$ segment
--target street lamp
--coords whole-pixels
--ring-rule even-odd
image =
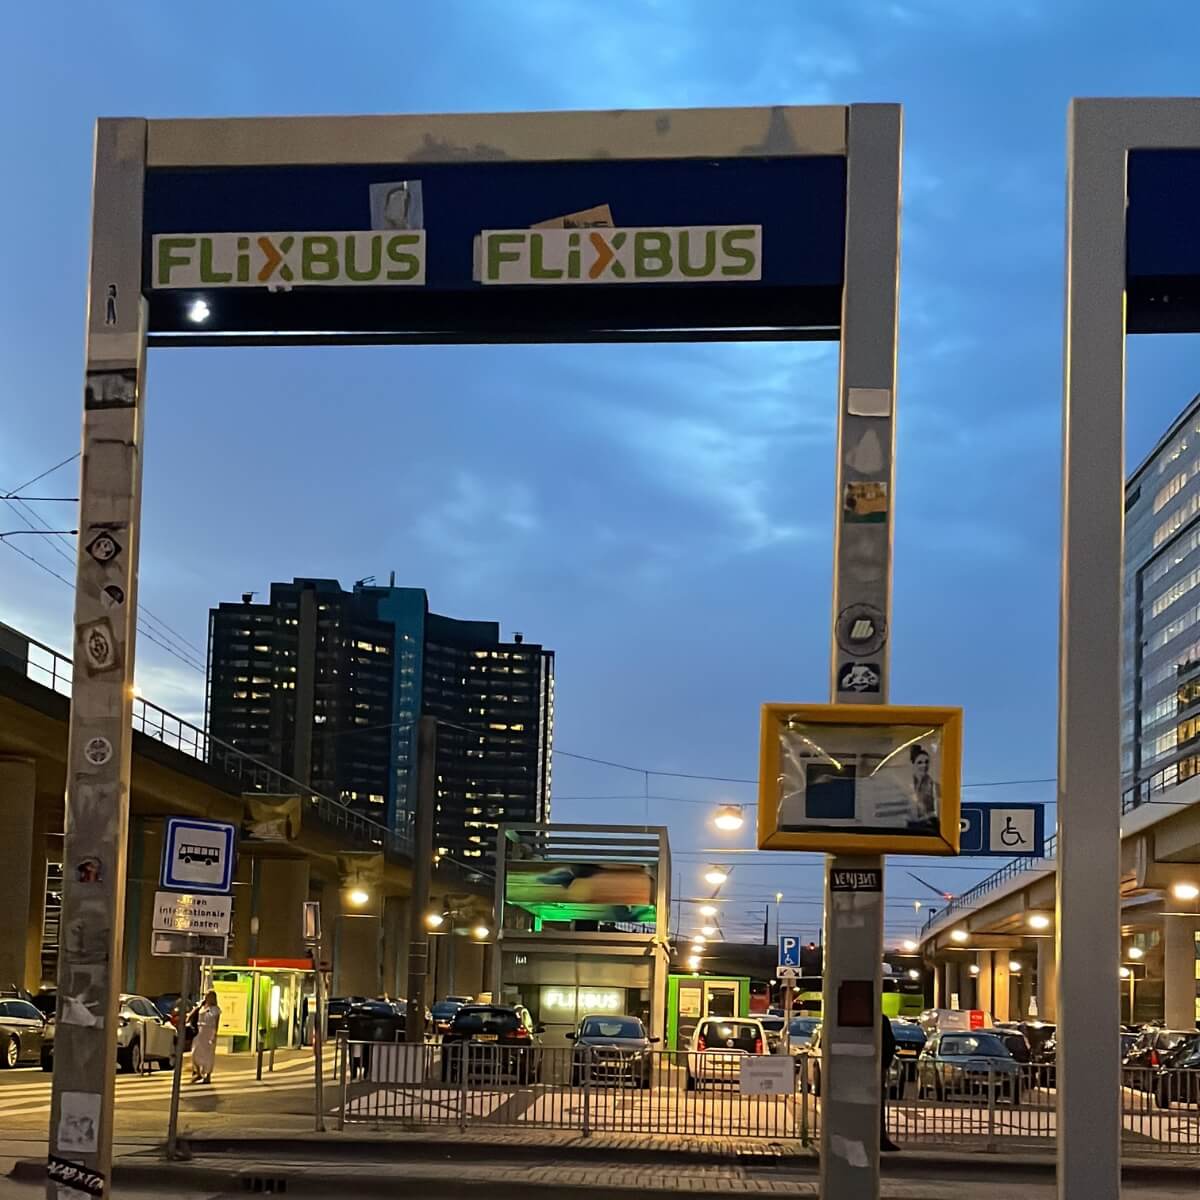
[[[973,963],[968,965],[968,973],[972,976],[979,976],[981,968],[977,963]]]
[[[438,929],[444,924],[445,918],[444,914],[437,912],[431,912],[425,916],[424,922],[427,927],[432,930]]]
[[[712,904],[703,904],[699,910],[702,916],[710,918],[717,916],[718,908]]]
[[[475,926],[472,930],[472,934],[475,939],[481,941],[486,940],[490,935],[490,930],[488,926],[482,923]]]
[[[915,953],[919,948],[918,943],[912,939],[906,939],[902,944],[903,951],[907,954]]]
[[[702,932],[705,937],[712,937],[716,935],[718,931],[716,925],[708,924],[702,927]]]
[[[710,866],[704,876],[706,882],[715,887],[721,886],[728,879],[728,873],[724,868],[717,866]]]
[[[691,971],[698,971],[701,965],[701,958],[697,955],[692,955],[686,960],[686,964]]]
[[[1127,952],[1128,956],[1131,960],[1141,960],[1144,956],[1144,952],[1141,947],[1134,945],[1129,947]]]
[[[1018,961],[1014,959],[1010,959],[1009,964],[1009,969],[1012,974],[1019,974],[1022,970],[1022,964]]]
[[[726,804],[719,807],[713,819],[713,823],[717,829],[727,832],[733,832],[739,830],[744,824],[744,817],[742,805]]]
[[[917,981],[920,977],[920,972],[915,968],[910,968],[907,973],[910,980]]]
[[[1119,969],[1119,975],[1121,979],[1129,979],[1132,973],[1131,970],[1128,966],[1121,966]]]

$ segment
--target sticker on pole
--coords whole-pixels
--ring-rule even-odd
[[[236,826],[226,823],[173,817],[167,819],[162,862],[161,885],[164,890],[194,892],[229,893],[231,889],[236,838]]]
[[[761,729],[758,848],[834,851],[838,852],[954,854],[958,852],[961,742],[961,709],[861,704],[811,705],[764,704]]]

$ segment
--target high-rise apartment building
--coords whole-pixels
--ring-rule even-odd
[[[1200,398],[1196,396],[1127,481],[1123,621],[1122,790],[1138,787],[1157,791],[1177,785],[1200,774]]]
[[[299,579],[272,585],[268,602],[223,603],[210,612],[207,721],[210,734],[400,832],[410,831],[417,797],[416,728],[421,715],[438,719],[436,846],[439,852],[465,862],[490,863],[495,829],[500,822],[549,820],[554,702],[554,654],[517,636],[505,643],[496,622],[459,620],[430,612],[424,589],[358,584],[348,593],[333,579]]]

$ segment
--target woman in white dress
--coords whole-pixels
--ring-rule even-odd
[[[188,1022],[195,1021],[197,1030],[192,1046],[192,1082],[209,1083],[215,1062],[216,1039],[219,1026],[221,1011],[218,1004],[216,992],[210,990],[206,995],[202,1004],[194,1010]]]

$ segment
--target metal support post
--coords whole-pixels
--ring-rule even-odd
[[[1120,1193],[1121,1099],[1119,1028],[1120,871],[1121,621],[1124,498],[1125,248],[1126,197],[1125,150],[1111,144],[1105,111],[1073,104],[1069,121],[1068,214],[1060,647],[1057,912],[1058,1016],[1057,1059],[1058,1190],[1063,1200],[1116,1200]]]
[[[902,116],[898,106],[864,105],[851,107],[848,120],[846,249],[841,330],[835,510],[833,622],[831,695],[833,702],[886,702],[888,694],[892,543],[894,527],[895,398]],[[841,1200],[877,1200],[879,1193],[879,1147],[882,1095],[879,1024],[884,916],[883,893],[831,893],[828,876],[836,868],[883,868],[881,856],[830,855],[826,871],[820,1158],[821,1194]],[[884,484],[890,518],[883,526],[843,522],[845,486],[859,480]],[[838,1022],[842,986],[870,981],[874,998],[870,1026],[843,1026]],[[860,695],[839,690],[843,672],[867,655],[879,677],[878,692]],[[854,645],[843,633],[847,615],[875,629],[866,647]]]
[[[324,995],[324,985],[321,967],[321,954],[320,943],[310,946],[310,953],[313,961],[316,1016],[314,1025],[315,1113],[315,1132],[325,1132],[324,1113],[324,1086],[323,1053],[325,1012]]]
[[[181,971],[180,994],[177,1007],[178,1019],[173,1066],[172,1088],[170,1102],[166,1157],[172,1161],[178,1157],[177,1139],[178,1133],[178,1121],[183,1065],[186,1043],[186,1019],[190,1008],[192,971],[192,960],[184,956],[181,960]]]
[[[436,805],[436,767],[437,735],[436,718],[424,716],[418,722],[417,767],[418,792],[416,809],[413,869],[413,892],[410,907],[410,932],[408,986],[406,1018],[406,1041],[415,1044],[424,1042],[424,1019],[429,967],[429,932],[425,922],[428,911],[433,858],[434,824]]]
[[[123,946],[140,515],[146,321],[142,296],[142,219],[147,125],[142,119],[99,120],[96,133],[75,606],[75,661],[70,708],[55,1066],[52,1088],[47,1193],[52,1200],[74,1170],[75,1188],[100,1195],[107,1190],[111,1167],[115,1059],[114,1046]]]

